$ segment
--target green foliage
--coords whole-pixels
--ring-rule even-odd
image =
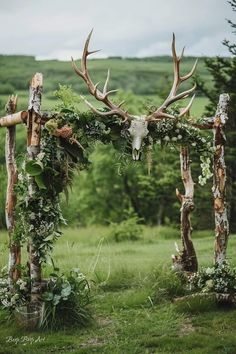
[[[42,299],[44,303],[44,310],[41,325],[42,328],[47,328],[56,329],[71,326],[71,327],[87,325],[91,318],[91,312],[88,306],[91,302],[91,297],[89,284],[84,275],[80,271],[79,269],[73,269],[68,276],[63,274],[53,273],[50,277],[47,282],[46,288],[42,295]]]
[[[112,223],[111,226],[112,226],[110,234],[109,239],[113,240],[116,242],[120,242],[130,240],[130,241],[134,241],[138,240],[142,236],[143,230],[142,225],[140,225],[141,220],[137,215],[133,214],[129,215],[129,213],[127,210],[127,219],[119,223]]]
[[[17,195],[16,216],[14,235],[14,240],[21,243],[30,237],[33,239],[35,250],[41,262],[46,261],[56,239],[61,236],[60,225],[65,222],[62,216],[59,201],[59,193],[66,189],[72,178],[71,170],[73,163],[69,161],[67,156],[62,148],[58,146],[56,138],[52,138],[47,132],[47,130],[42,130],[41,151],[35,160],[30,160],[26,157],[18,161],[19,179],[16,188]],[[33,195],[30,195],[28,189],[28,175],[34,178],[37,187]]]
[[[63,109],[74,110],[76,109],[76,104],[79,103],[80,100],[78,95],[72,90],[71,86],[68,86],[59,84],[59,89],[54,92],[55,97],[59,100],[54,109],[57,112],[63,110]]]

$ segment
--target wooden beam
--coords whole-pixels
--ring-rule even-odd
[[[213,129],[214,121],[214,117],[205,117],[203,118],[202,118],[200,123],[193,122],[195,121],[193,119],[192,122],[190,118],[189,122],[192,126],[197,128],[201,130],[206,130]]]
[[[226,203],[226,169],[224,153],[225,138],[224,131],[224,126],[228,119],[227,113],[228,109],[229,99],[229,94],[220,94],[219,101],[214,120],[214,125],[213,129],[214,137],[214,146],[213,171],[213,188],[212,188],[214,200],[215,226],[215,263],[221,263],[225,260],[228,240],[229,234],[229,226]]]
[[[12,114],[11,113],[4,117],[0,118],[0,127],[7,127],[14,126],[18,124],[25,123],[27,119],[28,113],[27,111],[22,111]]]
[[[15,125],[9,124],[6,131],[5,155],[8,180],[7,184],[6,203],[5,211],[6,223],[7,228],[9,237],[9,250],[8,275],[9,285],[11,289],[13,285],[13,282],[17,280],[21,275],[19,267],[21,263],[21,248],[19,242],[15,241],[13,238],[14,227],[15,225],[14,215],[16,203],[16,194],[14,189],[18,178],[17,174],[17,170],[15,160],[15,140],[16,130]],[[10,96],[6,106],[6,110],[10,115],[7,117],[12,117],[12,120],[14,120],[14,112],[16,111],[17,103],[17,96]]]

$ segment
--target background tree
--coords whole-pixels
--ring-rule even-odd
[[[227,138],[225,150],[225,154],[227,169],[227,191],[229,206],[229,211],[230,227],[232,232],[236,232],[236,220],[235,218],[236,212],[236,137],[236,44],[225,39],[222,44],[227,47],[231,56],[226,58],[225,57],[207,58],[205,60],[205,64],[212,77],[213,83],[213,89],[208,89],[201,79],[197,80],[199,90],[209,99],[209,103],[206,107],[205,115],[214,115],[219,96],[219,94],[226,92],[230,94],[230,103],[228,115],[229,119],[226,125],[226,136]],[[236,10],[236,0],[228,1],[235,13]],[[233,30],[233,33],[236,34],[235,30],[236,26],[231,20],[227,20]]]

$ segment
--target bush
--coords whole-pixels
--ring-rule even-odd
[[[132,215],[134,216],[130,216],[127,220],[125,220],[120,223],[112,223],[111,225],[112,229],[108,237],[116,242],[120,242],[129,240],[130,241],[135,241],[140,239],[143,233],[143,228],[140,224],[141,219],[136,215]]]
[[[53,273],[47,284],[46,291],[42,294],[42,299],[44,302],[44,311],[41,326],[43,328],[58,328],[74,326],[85,326],[92,319],[91,312],[88,306],[91,302],[90,288],[88,282],[83,274],[77,269],[75,269],[70,272],[69,276],[60,275]]]

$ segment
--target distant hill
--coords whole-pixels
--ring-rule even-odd
[[[90,74],[94,81],[104,83],[108,67],[111,72],[111,78],[109,84],[110,89],[121,89],[125,91],[131,91],[137,95],[152,95],[165,96],[171,87],[173,75],[173,69],[172,58],[169,56],[158,56],[160,57],[136,58],[127,58],[113,57],[106,59],[89,59],[89,66]],[[69,85],[79,94],[86,94],[87,90],[82,79],[77,76],[74,72],[69,61],[65,62],[56,60],[48,60],[38,61],[33,56],[13,55],[0,55],[0,112],[2,113],[6,102],[6,98],[9,94],[18,93],[21,98],[19,108],[25,107],[28,95],[28,91],[29,81],[35,72],[42,72],[44,77],[44,100],[51,102],[54,98],[53,92],[58,88],[58,84]],[[204,65],[204,59],[200,57],[196,73],[209,85],[211,84],[210,77]],[[181,70],[185,73],[190,70],[196,58],[192,57],[183,58]],[[184,84],[182,88],[187,88],[189,84]]]

